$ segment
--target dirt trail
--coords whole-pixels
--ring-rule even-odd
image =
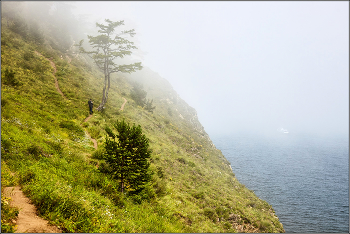
[[[55,75],[55,74],[57,71],[55,64],[53,61],[47,58],[46,58],[38,52],[36,50],[35,52],[36,54],[43,57],[48,61],[49,61],[51,66],[52,66],[54,70],[53,74],[55,81],[55,86],[57,90],[61,95],[64,99],[68,100],[64,95],[60,89],[58,83],[58,81]]]
[[[10,205],[20,208],[17,221],[16,219],[17,228],[16,233],[61,233],[61,230],[55,226],[49,225],[47,220],[45,220],[37,216],[37,212],[35,207],[30,201],[23,193],[19,186],[14,187],[4,187],[4,195],[12,198]]]
[[[98,147],[96,139],[92,138],[88,132],[86,130],[86,134],[88,135],[90,139],[94,144],[94,148],[97,149]],[[87,122],[92,116],[92,114],[88,116],[84,121],[85,122]]]
[[[92,138],[88,132],[86,130],[86,134],[88,135],[90,139],[94,144],[94,148],[97,149],[98,147],[96,139]],[[128,100],[123,97],[124,101],[124,102],[121,107],[120,110],[123,111],[125,105],[127,101]],[[93,115],[92,114],[88,116],[83,122],[87,122],[90,118],[92,118]]]
[[[127,101],[128,100],[123,97],[124,101],[124,102],[121,107],[120,110],[123,111],[125,105]]]

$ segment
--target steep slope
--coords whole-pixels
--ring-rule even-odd
[[[2,70],[1,85],[1,159],[18,178],[17,182],[39,211],[39,215],[51,223],[61,227],[64,232],[284,232],[283,227],[275,215],[272,207],[238,182],[235,178],[229,163],[220,151],[216,149],[197,118],[196,111],[182,100],[167,81],[148,68],[130,75],[120,74],[114,76],[106,109],[102,113],[95,111],[92,117],[84,122],[88,115],[87,100],[92,97],[96,107],[101,97],[102,87],[102,75],[88,59],[81,56],[73,56],[73,50],[64,54],[49,47],[29,42],[3,25],[2,29],[1,50]],[[118,191],[118,184],[104,171],[105,165],[102,155],[105,133],[104,128],[121,119],[141,126],[145,135],[150,139],[150,146],[153,152],[151,166],[155,174],[151,183],[155,196],[145,201],[125,196]],[[152,113],[136,105],[130,94],[134,82],[141,83],[156,108]],[[97,151],[89,136],[97,141]],[[55,78],[62,93],[61,95],[55,85]]]

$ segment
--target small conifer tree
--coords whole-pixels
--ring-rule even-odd
[[[153,113],[153,110],[157,107],[153,106],[152,107],[153,102],[153,98],[150,102],[150,100],[147,100],[145,105],[145,109],[150,112]]]
[[[142,107],[144,107],[146,103],[145,99],[147,95],[147,92],[142,89],[143,88],[141,84],[135,83],[134,82],[133,88],[130,93],[131,97],[135,102],[138,105]]]
[[[149,170],[150,164],[148,160],[151,156],[151,151],[149,148],[149,140],[142,132],[141,125],[135,126],[135,124],[131,126],[123,120],[118,122],[112,126],[119,132],[115,135],[112,130],[108,127],[105,129],[108,135],[105,142],[105,147],[106,151],[105,155],[105,159],[111,169],[114,178],[120,181],[120,188],[122,193],[124,193],[126,187],[131,194],[136,194],[142,191],[145,186],[151,179],[151,174]]]

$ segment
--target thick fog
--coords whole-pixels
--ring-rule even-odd
[[[68,2],[75,6],[73,10],[80,18],[90,22],[93,30],[97,19],[101,22],[106,18],[113,20],[125,20],[125,26],[136,30],[136,44],[139,49],[136,54],[144,64],[168,80],[183,99],[197,110],[199,119],[209,135],[226,134],[241,132],[274,133],[281,128],[287,129],[290,134],[301,133],[329,135],[338,134],[348,134],[349,128],[349,2],[276,2],[196,1],[190,2],[182,1],[160,2],[156,1],[136,2],[83,2]]]

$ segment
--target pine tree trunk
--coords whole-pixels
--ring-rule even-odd
[[[103,110],[108,98],[108,94],[110,86],[110,77],[106,70],[105,73],[105,81],[103,91],[103,95],[102,100],[98,108],[97,109],[98,111],[102,111]],[[108,87],[107,85],[108,83]]]
[[[124,175],[122,171],[121,176],[121,192],[124,193]],[[123,169],[124,163],[124,157],[121,163],[122,164],[121,166]]]

